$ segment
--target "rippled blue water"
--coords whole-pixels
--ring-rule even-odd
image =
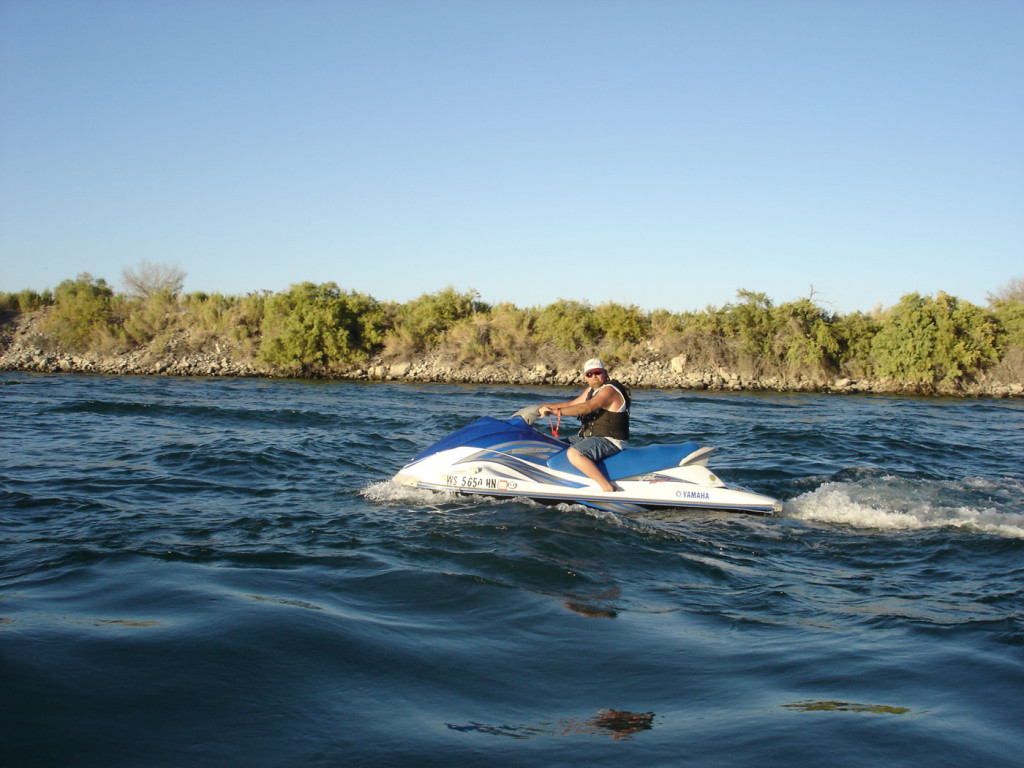
[[[1024,408],[1020,401],[635,392],[635,442],[690,438],[719,448],[711,464],[725,479],[785,500],[780,518],[675,511],[625,518],[580,508],[440,495],[394,488],[387,480],[414,453],[481,414],[506,417],[522,405],[563,396],[554,389],[3,374],[0,383],[0,763],[5,766],[711,765],[715,766],[1020,765],[1024,736]]]

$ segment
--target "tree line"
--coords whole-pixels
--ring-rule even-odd
[[[435,353],[466,365],[506,360],[522,364],[575,365],[581,355],[600,355],[613,364],[643,359],[678,359],[694,369],[724,368],[753,379],[825,381],[839,377],[888,379],[905,388],[923,392],[953,388],[986,373],[1007,382],[1024,382],[1024,279],[1018,278],[994,294],[985,308],[942,292],[933,296],[909,293],[894,306],[872,312],[834,313],[807,297],[777,304],[763,293],[740,289],[735,300],[723,306],[679,313],[608,302],[596,305],[564,298],[545,306],[522,308],[510,303],[486,304],[475,290],[459,291],[451,287],[402,303],[385,301],[330,283],[299,283],[279,292],[263,291],[240,296],[182,292],[184,272],[146,264],[139,271],[125,270],[125,291],[118,293],[104,280],[84,273],[60,283],[54,291],[0,293],[0,308],[6,313],[40,313],[35,340],[38,346],[78,353],[119,354],[142,347],[179,354],[217,350],[256,361],[282,375],[325,376],[374,359],[397,361]]]

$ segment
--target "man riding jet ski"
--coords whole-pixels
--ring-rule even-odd
[[[562,416],[578,416],[582,423],[579,434],[567,440],[572,446],[567,451],[567,456],[571,464],[592,480],[605,492],[612,492],[617,490],[596,462],[611,457],[623,449],[629,439],[629,417],[630,399],[628,387],[609,379],[606,367],[599,358],[593,358],[584,363],[584,376],[588,386],[579,396],[569,401],[539,405],[539,415],[556,414],[560,422]]]
[[[770,515],[782,511],[782,504],[776,499],[726,485],[706,465],[712,449],[693,442],[628,447],[630,396],[627,388],[607,379],[607,371],[599,360],[590,360],[585,367],[590,387],[573,400],[523,408],[507,421],[484,416],[429,447],[400,470],[393,481],[412,487],[500,497],[524,497],[547,503],[570,502],[619,513],[639,512],[657,508],[685,508],[712,509]],[[572,447],[531,427],[541,413],[582,416],[583,426]]]

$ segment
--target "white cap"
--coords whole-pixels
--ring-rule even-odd
[[[598,358],[593,358],[588,360],[587,361],[583,368],[584,375],[585,374],[591,371],[599,370],[606,371],[606,367],[602,360]]]

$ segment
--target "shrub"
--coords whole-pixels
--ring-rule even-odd
[[[598,328],[604,340],[618,345],[625,344],[636,344],[650,336],[652,326],[650,315],[635,305],[624,306],[613,302],[607,302],[598,306],[593,314]]]
[[[536,319],[535,313],[531,310],[521,309],[510,303],[503,303],[492,308],[489,314],[488,343],[494,354],[520,363],[533,353],[534,348],[533,337],[533,329]]]
[[[52,293],[48,290],[40,293],[30,289],[26,289],[16,293],[0,293],[0,310],[8,312],[15,312],[26,313],[36,311],[46,306],[52,305],[53,301]]]
[[[272,295],[268,290],[260,292],[251,292],[244,297],[238,298],[236,313],[231,334],[236,341],[242,341],[255,338],[260,336],[263,320],[265,316],[268,297]]]
[[[101,336],[111,332],[113,324],[112,303],[113,291],[102,278],[93,278],[89,273],[82,273],[74,280],[64,280],[56,289],[54,295],[55,306],[41,324],[41,331],[60,346],[70,351],[84,351]]]
[[[839,342],[832,328],[832,318],[809,299],[806,298],[780,305],[774,312],[773,322],[775,333],[772,341],[773,359],[792,373],[815,374],[827,373],[838,368]]]
[[[308,374],[335,366],[366,359],[380,344],[383,334],[381,327],[383,316],[378,303],[370,297],[353,291],[342,292],[335,283],[317,284],[308,282],[292,286],[288,292],[275,294],[267,298],[262,326],[263,338],[259,356],[262,361],[290,373]]]
[[[129,303],[126,307],[126,315],[122,321],[122,325],[125,341],[134,345],[148,344],[162,334],[178,326],[178,307],[170,291],[162,291]]]
[[[1001,353],[1007,353],[1014,349],[1024,351],[1024,278],[1016,278],[996,294],[989,296],[989,302],[998,324],[997,344]]]
[[[443,346],[445,352],[452,355],[460,362],[485,362],[494,360],[497,356],[490,344],[490,323],[486,315],[481,313],[463,319],[454,324],[447,332]]]
[[[432,294],[425,294],[405,304],[393,308],[393,322],[395,329],[392,333],[396,336],[400,346],[408,352],[416,352],[435,347],[455,324],[474,315],[488,310],[488,305],[479,300],[479,295],[474,289],[460,294],[453,287],[449,286],[443,290]]]
[[[18,297],[19,309],[23,312],[31,312],[53,304],[54,298],[51,292],[47,289],[41,293],[31,290],[24,290],[18,293]]]
[[[540,343],[548,343],[563,351],[573,352],[596,343],[600,335],[600,328],[593,309],[589,304],[563,299],[545,307],[538,313],[535,325],[536,340]]]
[[[995,346],[995,324],[980,308],[939,291],[937,298],[923,297],[916,293],[905,295],[887,315],[872,342],[871,349],[877,373],[900,382],[929,389],[937,383],[950,384],[978,372],[984,365],[993,363],[998,359]]]
[[[722,312],[725,334],[738,340],[738,352],[752,358],[764,360],[772,357],[772,340],[775,334],[775,324],[773,314],[773,303],[767,295],[746,290],[740,290],[737,294],[741,302],[726,305]]]
[[[649,319],[650,325],[650,330],[645,340],[649,350],[663,356],[674,357],[683,351],[682,339],[684,325],[683,316],[664,309],[657,309],[650,313]]]
[[[882,324],[870,315],[858,311],[853,313],[836,317],[832,325],[834,335],[839,345],[838,357],[842,372],[852,376],[870,376],[874,373],[871,349],[872,342]]]

